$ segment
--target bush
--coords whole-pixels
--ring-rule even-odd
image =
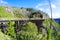
[[[10,22],[6,23],[8,26],[7,32],[8,30],[7,34],[14,38],[16,38],[16,36],[14,26],[14,22]]]
[[[15,40],[9,36],[4,34],[0,31],[0,40]]]
[[[37,34],[38,32],[37,27],[34,23],[30,22],[29,22],[25,24],[24,24],[22,28],[23,31],[26,31]]]
[[[60,30],[57,34],[57,36],[55,40],[60,40]]]
[[[18,40],[40,40],[40,38],[41,40],[40,35],[34,34],[30,32],[24,31],[20,31],[18,34]]]
[[[56,23],[54,20],[51,21],[51,19],[45,19],[45,21],[43,22],[43,26],[47,28],[48,33],[47,33],[48,40],[55,40],[56,37],[57,35],[56,35],[58,31],[57,31],[59,27],[59,24]],[[51,23],[52,22],[52,23]]]
[[[19,33],[18,31],[17,39],[20,40],[40,40],[41,39],[39,33],[38,35],[38,31],[37,28],[35,24],[31,22],[26,23],[28,24],[24,24],[24,26],[23,26],[21,31]]]

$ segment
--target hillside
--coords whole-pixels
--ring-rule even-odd
[[[0,17],[3,18],[28,18],[29,17],[31,13],[38,12],[43,15],[44,18],[49,18],[48,15],[41,11],[30,8],[22,8],[14,7],[4,6],[0,6]]]
[[[13,18],[11,19],[16,18],[38,18],[45,19],[42,24],[42,26],[39,26],[40,27],[38,32],[38,28],[36,27],[38,27],[36,24],[29,21],[28,23],[28,21],[24,21],[21,23],[15,24],[15,22],[9,22],[1,23],[6,26],[1,26],[1,25],[0,23],[0,28],[3,33],[9,36],[10,36],[15,40],[16,39],[21,40],[19,39],[24,40],[32,40],[30,39],[35,40],[35,39],[38,40],[36,39],[41,40],[47,40],[47,38],[48,36],[48,39],[52,39],[53,40],[56,35],[57,37],[58,30],[59,32],[60,30],[59,31],[60,26],[56,21],[53,20],[55,19],[51,20],[47,14],[45,12],[31,8],[26,8],[20,7],[22,8],[16,7],[4,6],[0,6],[0,18],[7,18],[8,19]],[[51,22],[52,22],[52,23],[51,24]],[[40,25],[41,25],[41,24],[40,23]],[[16,26],[17,25],[19,26]],[[50,27],[50,25],[51,25],[51,26]],[[3,35],[3,34],[2,33],[2,35]]]
[[[8,19],[13,18],[11,19],[16,18],[38,18],[49,19],[49,17],[45,12],[31,8],[26,8],[20,7],[22,8],[17,7],[5,6],[0,6],[0,18],[7,18]],[[50,21],[49,20],[49,22],[50,22]]]
[[[9,19],[12,18],[10,19],[17,18],[42,18],[46,20],[43,22],[43,26],[46,27],[50,25],[50,21],[51,21],[49,17],[45,12],[31,8],[26,8],[20,7],[22,8],[16,7],[4,6],[0,6],[0,16],[1,18],[5,18]],[[60,25],[53,20],[52,25],[53,25],[52,28],[53,26],[56,27]]]
[[[6,11],[4,7],[0,6],[0,18],[10,18],[14,16],[12,15],[8,12]]]

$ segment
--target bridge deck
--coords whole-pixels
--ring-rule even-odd
[[[11,21],[20,21],[24,20],[22,21],[27,20],[43,20],[45,19],[37,18],[15,18],[11,19],[13,18],[9,19],[5,18],[0,18],[0,22],[4,22]]]

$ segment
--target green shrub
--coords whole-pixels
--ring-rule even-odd
[[[44,23],[43,21],[43,25],[46,29],[47,27],[47,33],[48,31],[47,36],[47,40],[52,40],[53,31],[55,30],[52,29],[52,25],[54,24],[52,24],[50,19],[45,19]],[[53,22],[53,21],[52,20],[52,22]]]
[[[9,36],[4,34],[0,31],[0,40],[15,40]]]
[[[31,22],[27,22],[29,23],[24,24],[24,26],[23,26],[21,31],[19,33],[18,31],[17,39],[20,40],[40,40],[41,39],[39,34],[38,33],[38,32],[37,28],[35,24]]]
[[[10,22],[6,23],[8,26],[7,32],[8,30],[7,34],[14,38],[16,38],[16,36],[14,26],[14,22]]]
[[[40,40],[40,38],[41,40],[40,35],[34,34],[30,32],[24,31],[20,31],[18,34],[18,40]]]
[[[60,30],[57,34],[57,36],[55,40],[60,40]]]
[[[0,6],[0,17],[3,18],[14,18],[12,14],[6,11],[3,6]]]
[[[25,24],[24,24],[22,28],[23,31],[26,31],[37,34],[38,32],[37,27],[34,23],[30,22],[29,22]]]

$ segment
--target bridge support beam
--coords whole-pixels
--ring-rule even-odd
[[[3,33],[7,34],[7,30],[8,26],[3,23],[5,22],[0,22],[0,28]]]
[[[15,23],[14,27],[16,35],[16,39],[18,40],[17,36],[18,34],[17,35],[18,30],[17,30],[19,25],[19,21],[15,21]]]
[[[36,24],[38,30],[38,34],[39,32],[41,27],[43,27],[42,23],[43,23],[44,20],[29,20],[32,22]]]

